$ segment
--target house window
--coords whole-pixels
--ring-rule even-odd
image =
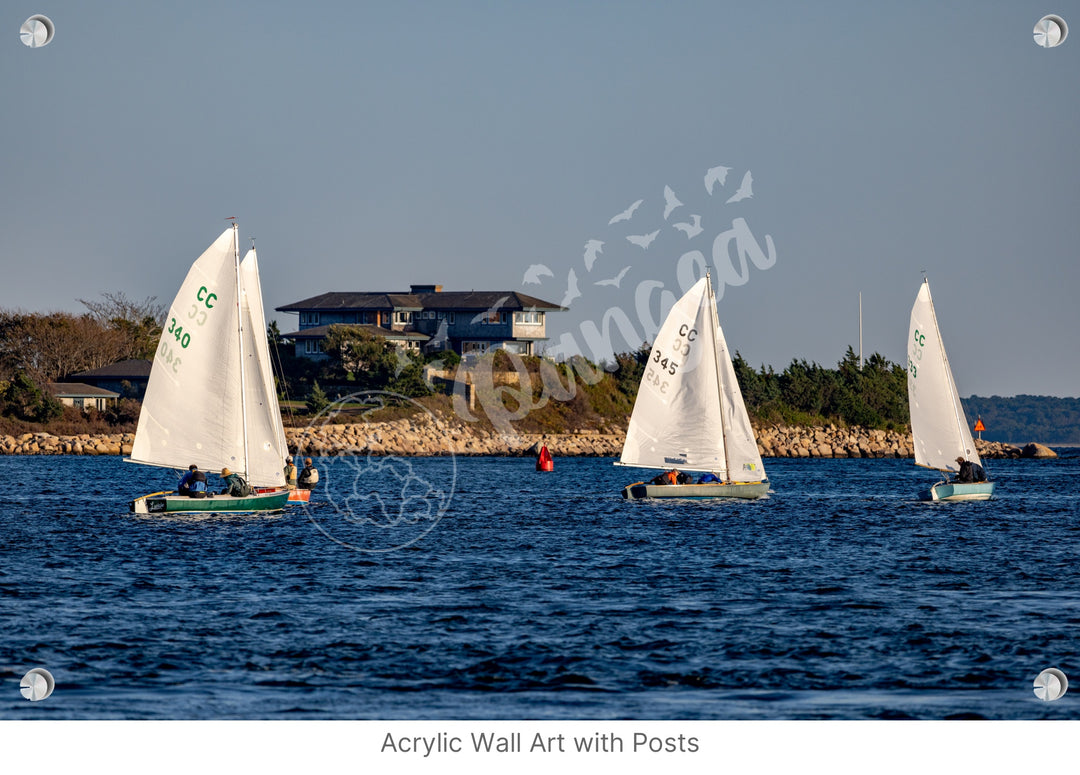
[[[488,342],[480,341],[462,341],[462,354],[482,354],[487,351],[489,344]]]
[[[532,311],[514,312],[514,323],[522,325],[542,325],[544,321],[542,312]]]
[[[315,354],[323,352],[323,342],[320,340],[305,340],[305,348],[304,350],[306,354]]]
[[[454,324],[455,322],[455,313],[453,312],[449,312],[448,314],[447,312],[447,317],[449,324]]]
[[[402,312],[393,312],[394,323],[399,324],[406,324],[413,321],[413,312]]]
[[[319,324],[319,312],[300,312],[300,326],[315,326]]]

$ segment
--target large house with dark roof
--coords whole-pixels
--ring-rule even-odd
[[[281,335],[295,343],[297,355],[316,359],[326,357],[321,348],[331,325],[342,324],[358,326],[405,349],[429,351],[452,350],[460,355],[479,354],[497,349],[524,355],[536,355],[538,343],[546,340],[546,312],[565,311],[564,307],[521,293],[510,291],[443,291],[441,285],[412,285],[408,293],[382,292],[331,292],[276,308],[278,312],[299,313],[299,330]]]

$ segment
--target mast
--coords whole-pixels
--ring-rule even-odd
[[[234,267],[237,291],[236,298],[237,320],[237,332],[239,348],[240,382],[242,428],[244,464],[243,472],[245,477],[250,477],[247,418],[247,396],[245,376],[245,367],[242,304],[243,287],[241,283],[239,250],[238,243],[238,227],[234,218],[232,220],[234,255]]]
[[[719,323],[711,277],[711,272],[707,268],[706,275],[708,290],[708,301],[710,310],[712,359],[716,376],[717,398],[720,408],[720,418],[726,477],[728,481],[732,481],[731,472],[731,458],[728,446],[728,438],[729,434],[727,426],[723,386],[722,378],[717,350],[717,342],[716,333],[719,329]]]

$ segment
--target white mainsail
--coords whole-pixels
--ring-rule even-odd
[[[726,480],[762,481],[766,476],[722,333],[717,321],[710,279],[706,277],[700,280],[675,304],[658,332],[642,378],[619,463],[637,467],[714,472]]]
[[[976,464],[981,463],[962,407],[940,333],[928,282],[924,281],[919,291],[911,313],[908,342],[908,397],[916,464],[944,471],[957,472],[959,467],[955,460],[959,455]]]
[[[256,262],[252,260],[249,268],[237,267],[236,228],[228,228],[193,264],[170,308],[154,359],[129,461],[184,470],[193,463],[210,472],[227,467],[247,478],[252,485],[271,486],[283,484],[284,436],[272,381],[267,388],[267,348]],[[242,396],[241,383],[247,387],[248,397]],[[248,368],[245,380],[241,378],[241,368]],[[241,338],[246,356],[241,362]]]

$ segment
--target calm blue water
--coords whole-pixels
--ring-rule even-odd
[[[620,487],[642,473],[595,459],[557,459],[554,473],[535,473],[530,459],[322,460],[323,484],[311,507],[265,517],[136,517],[126,512],[130,497],[175,485],[173,474],[122,463],[118,458],[0,457],[5,494],[0,517],[0,718],[663,719],[1080,718],[1080,504],[1076,495],[1080,458],[1075,449],[1058,461],[989,461],[1000,495],[990,503],[927,505],[912,499],[933,477],[904,460],[765,460],[775,493],[760,502],[629,503],[619,497]],[[1059,702],[1042,702],[1033,695],[1032,679],[1047,666],[1061,668],[1077,685]],[[58,688],[45,702],[29,703],[18,693],[21,675],[39,665],[53,672]]]

